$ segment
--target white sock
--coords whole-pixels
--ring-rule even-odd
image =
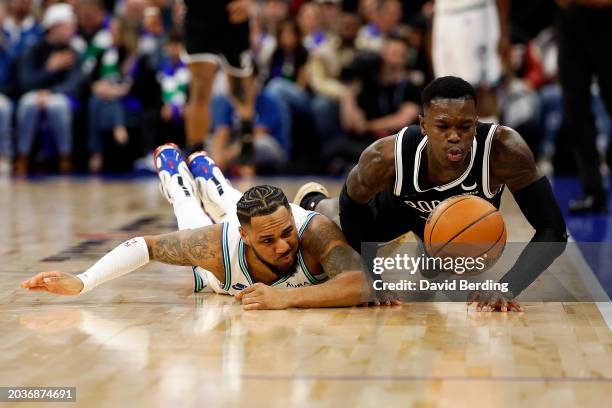
[[[199,228],[213,224],[212,220],[208,217],[202,208],[201,203],[193,191],[192,185],[182,178],[180,180],[178,175],[173,175],[167,186],[169,194],[172,198],[172,203],[178,224],[179,230]]]
[[[221,221],[222,222],[233,220],[231,219],[237,220],[236,209],[236,204],[243,194],[232,186],[223,176],[219,177],[215,177],[219,180],[219,186],[211,179],[206,182],[206,196],[224,211],[225,215]]]

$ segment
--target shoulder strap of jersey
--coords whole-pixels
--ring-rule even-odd
[[[224,270],[224,274],[225,278],[223,288],[223,290],[228,291],[231,285],[231,269],[229,241],[229,231],[230,225],[227,221],[222,224],[222,238],[221,236],[222,244],[222,251]]]
[[[490,199],[499,193],[499,189],[494,192],[490,191],[490,156],[493,139],[497,129],[499,125],[491,124],[486,125],[490,125],[486,134],[483,130],[482,134],[485,139],[483,144],[482,167],[482,184],[483,192],[486,197]]]
[[[402,129],[396,136],[395,145],[395,181],[393,191],[393,195],[400,196],[407,193],[406,183],[410,184],[412,179],[412,175],[414,168],[414,164],[415,154],[417,147],[424,137],[421,133],[418,125],[413,125]]]

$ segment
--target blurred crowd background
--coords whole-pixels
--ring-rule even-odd
[[[152,172],[152,151],[163,142],[185,143],[184,112],[188,100],[189,74],[183,56],[182,29],[185,7],[180,0],[0,0],[0,174],[19,176],[44,173]],[[427,0],[253,0],[250,10],[251,50],[258,80],[255,136],[272,142],[255,152],[258,174],[307,174],[342,175],[355,163],[363,149],[371,142],[419,121],[421,88],[436,75],[435,62],[437,4]],[[540,162],[560,175],[576,172],[570,139],[581,136],[563,121],[563,92],[558,72],[563,63],[558,51],[563,32],[564,2],[551,0],[509,0],[505,9],[492,0],[492,19],[500,19],[497,36],[501,75],[497,78],[466,78],[479,88],[480,115],[519,130]],[[241,132],[224,73],[220,70],[215,81],[209,142],[222,133],[233,135]],[[595,74],[588,82],[599,152],[605,157],[610,124]],[[240,154],[240,137],[223,149],[222,169],[238,173],[232,159]],[[460,49],[471,38],[448,32],[447,39]],[[484,64],[468,54],[456,64]],[[445,29],[441,18],[437,28]],[[481,32],[488,27],[473,27]]]

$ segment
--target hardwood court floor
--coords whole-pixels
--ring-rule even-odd
[[[43,183],[0,183],[0,386],[77,386],[77,406],[136,406],[159,407],[223,406],[416,406],[420,407],[493,406],[605,406],[612,398],[612,334],[599,309],[594,303],[527,303],[524,314],[479,313],[459,303],[414,303],[391,309],[367,308],[243,312],[231,297],[193,293],[191,269],[155,264],[104,285],[81,297],[71,298],[25,292],[17,287],[21,280],[41,270],[62,270],[78,274],[121,241],[135,235],[168,231],[177,228],[169,205],[159,195],[155,181],[117,182],[54,179]],[[507,197],[503,209],[511,240],[527,240],[531,233],[512,200]],[[299,181],[275,180],[291,197],[299,185]],[[326,183],[337,193],[340,183]],[[250,183],[237,183],[242,189]]]

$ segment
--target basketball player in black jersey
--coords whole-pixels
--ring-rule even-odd
[[[531,242],[550,243],[527,246],[513,267],[502,279],[510,289],[509,293],[481,292],[474,294],[478,310],[520,310],[520,306],[513,299],[528,286],[563,252],[567,238],[565,223],[548,179],[539,172],[530,149],[518,133],[510,128],[477,121],[476,93],[469,83],[458,77],[446,76],[432,81],[422,92],[423,114],[420,118],[420,125],[406,127],[396,134],[376,141],[363,152],[358,163],[349,174],[339,199],[328,198],[324,187],[313,183],[303,186],[295,199],[305,208],[318,211],[339,222],[348,241],[357,251],[361,251],[361,242],[388,242],[411,230],[422,239],[426,219],[434,208],[442,201],[455,195],[472,194],[488,200],[499,209],[501,195],[505,187],[509,189],[526,218],[536,231]]]
[[[215,75],[220,65],[227,73],[230,84],[231,95],[242,124],[243,140],[243,153],[250,156],[252,147],[250,138],[252,131],[252,122],[254,111],[254,104],[257,91],[250,51],[249,14],[252,0],[185,0],[184,38],[188,67],[191,75],[189,89],[189,102],[186,112],[186,129],[188,150],[199,150],[209,130],[210,120],[209,108]],[[221,161],[220,152],[225,148],[220,145],[227,141],[217,140],[211,149]]]

